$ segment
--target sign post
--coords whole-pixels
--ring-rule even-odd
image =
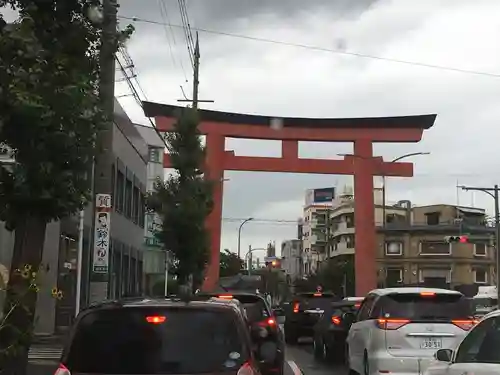
[[[108,290],[109,257],[110,243],[111,238],[110,234],[111,214],[112,203],[110,194],[97,194],[96,198],[94,234],[94,239],[92,257],[92,272],[99,279],[91,282],[90,298],[90,302],[95,302],[103,300],[107,298]]]

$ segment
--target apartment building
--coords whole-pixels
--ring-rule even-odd
[[[290,280],[294,280],[303,276],[302,251],[302,241],[298,239],[284,240],[281,245],[281,267],[282,269]]]
[[[144,247],[143,274],[146,294],[153,295],[153,289],[155,284],[164,282],[166,262],[166,254],[160,243],[154,233],[161,224],[161,220],[156,213],[146,212],[145,216],[144,239]],[[153,127],[140,125],[135,125],[137,130],[141,135],[147,144],[148,148],[147,179],[146,189],[148,193],[153,191],[155,182],[159,179],[164,180],[164,174],[163,157],[165,150],[165,143]]]
[[[378,244],[377,265],[379,277],[379,283],[384,286],[390,286],[406,284],[447,287],[451,288],[461,285],[486,285],[494,283],[494,265],[495,261],[494,236],[495,228],[488,224],[487,217],[484,209],[441,204],[437,205],[414,207],[405,215],[387,217],[386,225],[378,225]],[[445,236],[466,235],[469,240],[465,243],[447,243]]]

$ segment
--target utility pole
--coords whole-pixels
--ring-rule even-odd
[[[87,304],[108,298],[109,294],[110,267],[109,269],[110,213],[112,192],[111,175],[112,162],[110,153],[112,146],[114,108],[115,64],[115,55],[117,44],[117,0],[103,0],[102,5],[103,17],[100,56],[100,93],[101,107],[106,117],[105,125],[99,132],[97,140],[98,153],[94,161],[92,176],[93,203],[91,208],[92,216],[91,220],[92,224],[91,239],[88,245],[88,268],[87,280],[90,280],[86,295]],[[97,225],[97,214],[101,217],[99,226],[107,225],[107,229],[104,233],[101,229],[98,239],[96,235]],[[100,247],[97,240],[99,239]]]
[[[326,215],[325,222],[326,228],[325,232],[326,240],[326,254],[327,260],[328,260],[331,254],[331,222],[330,218],[331,210],[329,207],[326,210]]]
[[[198,109],[199,103],[213,103],[215,100],[199,100],[199,76],[200,60],[200,56],[199,37],[197,31],[196,35],[196,39],[193,60],[193,95],[192,99],[178,99],[177,102],[191,102],[194,109]]]
[[[495,260],[496,268],[495,266],[496,282],[497,294],[498,302],[498,306],[500,309],[500,258],[499,254],[500,240],[500,216],[499,197],[499,193],[500,189],[497,183],[494,186],[489,188],[485,187],[477,187],[461,186],[461,189],[465,191],[481,191],[488,194],[494,199],[495,211]]]

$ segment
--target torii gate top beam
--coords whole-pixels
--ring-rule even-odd
[[[202,134],[218,134],[234,138],[285,140],[335,142],[352,142],[356,140],[369,140],[373,142],[419,142],[425,129],[432,127],[436,118],[436,114],[395,117],[355,118],[328,119],[324,118],[279,118],[284,127],[278,130],[270,128],[274,117],[203,110],[198,110],[201,122],[199,129]],[[161,132],[170,132],[176,119],[176,112],[183,107],[147,102],[143,102],[145,116],[155,118],[157,129]]]

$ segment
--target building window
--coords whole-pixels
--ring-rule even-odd
[[[153,148],[153,147],[149,149],[149,160],[150,162],[159,163],[161,162],[161,148]]]
[[[130,219],[132,218],[132,193],[133,195],[132,181],[131,181],[127,179],[126,182],[125,189],[125,193],[124,212],[126,217]]]
[[[124,211],[124,199],[125,185],[125,181],[124,174],[120,171],[118,171],[117,176],[116,198],[116,210],[123,213]]]
[[[428,213],[424,216],[426,216],[426,219],[427,225],[438,225],[440,222],[440,213],[438,212],[431,212],[433,213]]]
[[[346,247],[349,248],[355,248],[355,236],[353,235],[348,235],[344,238],[346,238]]]
[[[486,257],[487,255],[487,244],[483,243],[478,243],[474,244],[474,255],[477,256]]]
[[[419,269],[419,282],[425,284],[422,286],[429,287],[446,288],[451,281],[451,269],[437,269],[430,268],[426,269]]]
[[[486,269],[476,269],[473,271],[474,277],[474,282],[478,284],[487,284],[488,282],[488,273]]]
[[[140,193],[140,207],[139,222],[139,226],[143,228],[144,228],[145,224],[146,208],[146,199],[145,195],[141,192]]]
[[[420,255],[451,255],[451,243],[447,243],[443,241],[421,241],[419,244],[419,251]]]
[[[403,243],[398,241],[389,241],[385,243],[385,254],[388,256],[399,256],[403,255]]]
[[[141,206],[140,193],[139,189],[135,186],[133,189],[133,219],[134,223],[138,224],[139,223],[140,207]]]
[[[395,287],[400,286],[403,282],[403,269],[399,268],[390,268],[386,269],[386,287]]]
[[[345,216],[346,226],[348,228],[353,228],[354,226],[354,213],[350,213],[352,214],[348,214]]]

